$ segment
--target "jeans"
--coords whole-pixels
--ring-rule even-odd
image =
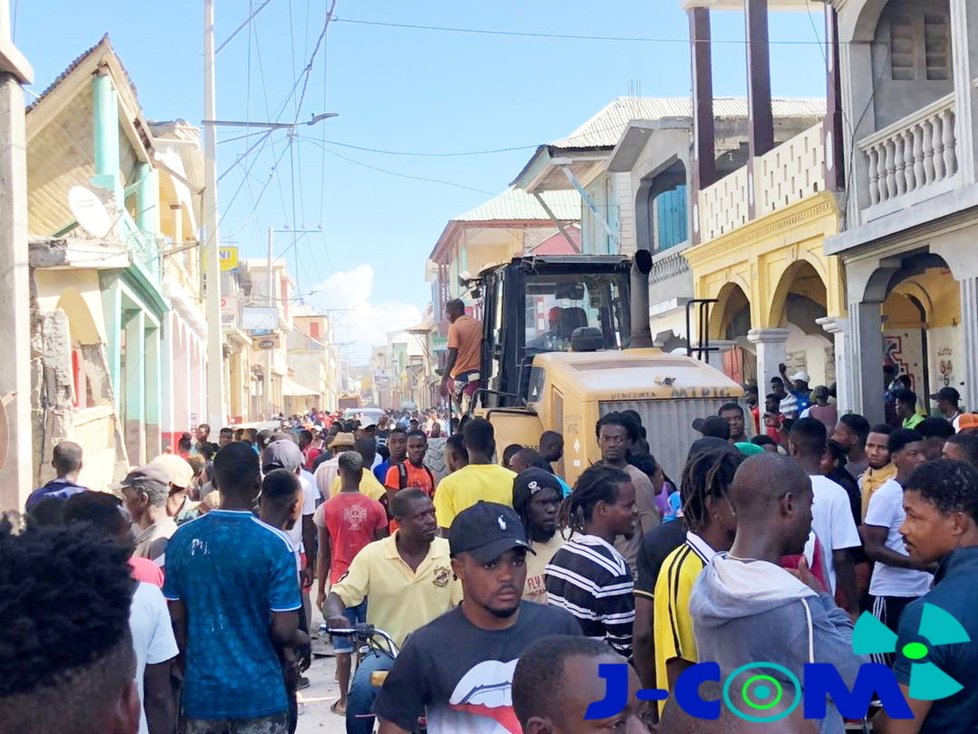
[[[346,728],[347,734],[372,734],[375,718],[371,715],[372,707],[378,691],[371,683],[371,676],[373,672],[390,670],[393,665],[393,658],[386,654],[370,651],[363,659],[357,669],[352,681],[348,698],[346,717]]]
[[[355,627],[358,623],[366,623],[367,600],[365,598],[358,606],[345,608],[344,615],[348,621],[351,627]],[[339,653],[353,653],[355,641],[351,638],[343,637],[333,637],[333,644],[334,652]]]

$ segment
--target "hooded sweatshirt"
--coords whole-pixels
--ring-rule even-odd
[[[690,606],[700,661],[716,661],[725,675],[745,664],[759,662],[777,663],[789,670],[804,684],[804,664],[812,662],[833,664],[850,690],[865,658],[854,654],[852,644],[853,625],[849,617],[827,593],[818,594],[784,569],[764,561],[734,559],[727,554],[718,554],[702,571],[691,593]],[[820,730],[822,734],[844,734],[843,719],[830,699]],[[783,680],[784,676],[770,669],[754,670],[749,674],[764,673]],[[786,698],[794,688],[785,679]]]

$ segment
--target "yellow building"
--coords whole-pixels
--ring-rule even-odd
[[[771,378],[778,374],[778,363],[785,362],[789,371],[804,370],[810,374],[813,386],[836,382],[835,352],[845,350],[830,337],[836,320],[845,317],[844,285],[839,258],[824,255],[825,239],[839,232],[840,217],[835,195],[814,188],[821,178],[815,175],[809,195],[744,224],[732,220],[721,225],[715,220],[704,232],[709,239],[683,252],[692,270],[695,299],[712,300],[708,324],[703,324],[711,343],[732,345],[724,362],[727,373],[741,381],[755,380],[767,392]],[[722,181],[700,193],[700,211],[710,212],[730,202],[717,202],[723,192],[717,187],[731,189]]]
[[[830,43],[831,60],[824,119],[786,140],[778,137],[771,87],[768,11],[805,9],[805,0],[782,0],[747,11],[748,131],[740,166],[732,170],[719,160],[712,78],[711,12],[744,9],[743,3],[708,0],[685,0],[683,7],[689,12],[693,83],[693,246],[683,252],[690,265],[699,312],[698,337],[712,348],[724,350],[724,366],[729,375],[745,383],[756,380],[761,398],[770,391],[770,382],[784,362],[788,373],[806,371],[812,386],[836,384],[841,410],[850,404],[845,282],[839,259],[825,254],[825,241],[839,233],[842,222],[837,194],[844,184],[837,64],[838,46]]]

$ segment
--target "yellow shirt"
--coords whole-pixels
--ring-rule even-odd
[[[546,543],[532,543],[532,550],[536,553],[526,553],[526,579],[523,594],[523,600],[536,603],[546,604],[548,600],[545,583],[545,568],[555,554],[567,541],[559,531]]]
[[[892,462],[881,469],[875,470],[869,467],[860,478],[859,483],[861,492],[862,518],[865,519],[866,512],[868,507],[870,498],[882,485],[891,479],[895,479],[897,472],[896,466]]]
[[[359,491],[372,499],[379,501],[386,496],[387,492],[383,485],[377,480],[372,471],[364,469],[359,487]],[[329,499],[338,494],[341,488],[341,479],[337,476],[332,482],[329,487]]]
[[[347,573],[329,590],[338,595],[346,607],[357,606],[367,597],[367,623],[388,632],[400,648],[407,635],[432,621],[455,606],[462,598],[461,583],[453,578],[448,540],[436,537],[432,542],[428,554],[414,572],[402,558],[396,548],[396,533],[390,537],[368,544],[354,558]]]
[[[678,658],[694,663],[698,661],[696,642],[693,629],[693,619],[689,612],[689,602],[693,585],[708,561],[715,553],[702,539],[692,533],[688,533],[686,542],[671,552],[664,561],[655,586],[654,595],[654,641],[656,688],[668,689],[667,660]],[[664,704],[660,702],[660,713]]]
[[[471,464],[443,478],[436,489],[434,500],[438,525],[443,528],[450,528],[456,515],[482,500],[512,507],[514,472],[496,464]]]

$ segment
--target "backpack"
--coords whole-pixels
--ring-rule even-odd
[[[404,489],[408,487],[408,473],[406,465],[406,462],[399,462],[397,466],[399,478],[399,489]],[[434,477],[430,469],[426,466],[422,465],[422,467],[428,476],[431,482],[432,489],[434,489],[435,483]]]

